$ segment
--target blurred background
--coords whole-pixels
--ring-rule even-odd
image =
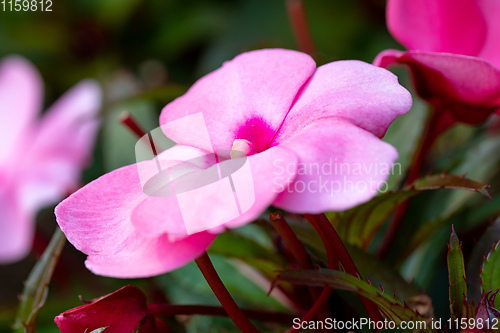
[[[76,83],[85,78],[97,78],[104,90],[104,104],[101,112],[103,123],[95,149],[93,162],[83,175],[84,184],[111,170],[134,162],[135,136],[116,119],[124,111],[129,111],[146,131],[156,128],[161,107],[182,94],[194,81],[243,51],[272,47],[298,49],[288,18],[284,0],[193,0],[189,1],[90,0],[54,1],[51,12],[16,12],[0,11],[0,58],[12,54],[19,54],[30,60],[40,71],[45,83],[45,108]],[[37,332],[58,332],[52,319],[66,310],[82,304],[78,298],[91,299],[112,292],[127,284],[135,284],[143,289],[151,301],[162,302],[167,300],[179,304],[218,304],[194,264],[155,279],[121,280],[98,277],[87,271],[83,264],[85,256],[66,243],[60,263],[56,270],[47,303],[40,313]],[[316,50],[318,65],[341,59],[355,59],[371,62],[380,51],[390,48],[401,48],[388,33],[385,27],[385,0],[358,0],[344,1],[316,0],[305,2],[305,9]],[[52,207],[47,207],[37,216],[37,231],[32,254],[18,263],[0,266],[0,332],[8,332],[16,311],[18,294],[22,292],[23,282],[50,239],[56,225]],[[446,268],[442,261],[450,223],[439,225],[445,231],[436,241],[436,252],[431,256],[425,251],[404,273],[420,287],[432,293],[434,289],[446,308],[447,293]],[[214,264],[238,302],[249,307],[285,309],[283,304],[272,298],[231,260],[214,255]],[[400,162],[406,168],[425,119],[425,106],[417,98],[413,111],[399,119],[391,128],[385,139],[397,146],[401,156]],[[475,158],[467,157],[466,151],[476,142],[477,130],[461,126],[436,148],[445,155],[440,170],[450,165],[459,168],[462,162],[473,163]],[[232,332],[232,323],[225,318],[187,317],[177,318],[178,322],[188,321],[187,332]],[[272,238],[253,224],[238,232],[247,235],[266,248],[273,248]],[[437,219],[436,211],[424,209],[418,213],[422,221]],[[475,180],[488,181],[494,169],[498,164],[493,164],[492,169],[480,171]],[[484,217],[470,227],[458,227],[459,231],[486,225]],[[435,266],[430,266],[422,272],[422,258],[435,261]],[[403,84],[409,86],[406,71],[397,71]],[[447,202],[436,194],[427,202]],[[396,175],[391,181],[396,187],[402,175]],[[494,201],[488,212],[495,211]]]

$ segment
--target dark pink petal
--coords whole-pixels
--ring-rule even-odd
[[[277,144],[297,134],[303,128],[321,118],[332,117],[348,121],[380,137],[384,135],[387,129],[396,117],[409,111],[413,102],[410,93],[398,83],[397,77],[388,71],[360,61],[337,61],[319,67],[309,82],[303,89],[288,115],[273,144]]]
[[[55,322],[62,333],[81,333],[85,332],[89,333],[100,328],[106,327],[105,332],[116,333],[134,332],[138,327],[142,328],[146,326],[150,329],[139,331],[144,333],[148,332],[152,333],[157,332],[155,326],[155,319],[149,312],[147,307],[145,295],[137,288],[133,286],[126,286],[108,295],[102,297],[90,303],[69,310],[59,315],[55,318]]]
[[[177,143],[196,147],[211,152],[215,150],[230,150],[235,139],[244,139],[250,141],[256,150],[261,151],[266,149],[289,109],[298,91],[314,72],[315,64],[310,56],[296,51],[277,49],[268,49],[244,53],[227,62],[219,69],[203,77],[192,86],[187,93],[166,106],[162,111],[160,122],[166,135]],[[202,113],[204,121],[195,121],[190,120],[171,122],[196,113]],[[206,133],[205,124],[208,129],[209,139],[199,133]]]
[[[3,59],[0,63],[0,133],[2,137],[2,143],[0,146],[0,165],[13,163],[11,153],[19,148],[20,139],[28,132],[42,106],[43,83],[39,74],[32,64],[23,58],[16,56],[11,56]]]
[[[480,5],[488,26],[488,30],[486,36],[486,40],[482,50],[478,56],[488,61],[496,67],[500,69],[500,19],[499,21],[500,13],[500,2],[493,0],[478,0],[479,5]]]
[[[177,268],[196,258],[204,252],[215,238],[215,234],[199,233],[180,240],[170,240],[169,235],[152,236],[138,230],[131,221],[131,215],[136,206],[147,197],[142,188],[137,165],[131,165],[111,172],[90,183],[59,204],[56,208],[57,221],[68,239],[77,249],[89,255],[86,264],[88,268],[96,274],[123,278],[142,277],[157,275]]]
[[[214,233],[222,232],[228,227],[236,227],[253,221],[270,205],[278,194],[281,187],[285,186],[293,179],[295,170],[293,167],[280,174],[276,165],[281,163],[295,165],[297,160],[295,154],[277,146],[261,153],[245,158],[226,160],[207,169],[188,174],[173,181],[173,186],[177,192],[175,197],[150,197],[140,203],[133,211],[132,220],[143,231],[149,234],[156,234],[167,233],[172,236],[181,237],[200,231],[208,230]],[[190,183],[191,191],[179,193],[180,186]],[[170,217],[173,213],[177,214],[176,219]],[[219,179],[219,171],[223,177]]]
[[[485,18],[479,4],[486,1],[470,0],[463,0],[459,3],[455,0],[389,0],[387,4],[387,21],[388,29],[395,38],[408,49],[413,50],[454,53],[466,55],[477,56],[483,47],[488,29]]]
[[[476,310],[476,315],[475,317],[476,321],[482,320],[483,322],[486,321],[491,322],[500,316],[500,311],[495,308],[495,298],[498,293],[499,289],[496,289],[492,294],[492,290],[486,291],[483,292],[481,299],[478,306]],[[490,296],[491,293],[491,298]]]
[[[17,199],[17,192],[11,187],[0,189],[0,264],[5,264],[17,261],[21,259],[27,255],[32,246],[33,220],[33,216],[21,208]]]
[[[31,140],[27,146],[22,167],[23,177],[20,181],[24,208],[34,211],[63,197],[78,185],[81,171],[88,163],[91,156],[99,124],[97,117],[101,104],[101,92],[97,83],[88,79],[78,84],[64,95],[49,109],[40,122],[38,129],[30,136]]]
[[[378,190],[387,190],[385,181],[392,170],[393,164],[397,158],[397,152],[394,147],[382,141],[371,133],[364,130],[344,120],[333,118],[319,120],[305,129],[300,134],[280,145],[295,152],[298,156],[298,162],[295,180],[281,192],[273,204],[288,211],[299,213],[319,213],[327,211],[340,211],[348,209],[367,201],[377,194]],[[281,168],[285,169],[287,165],[282,163]]]
[[[471,124],[481,123],[500,106],[500,69],[495,68],[488,62],[478,58],[453,54],[417,51],[411,51],[405,52],[393,50],[386,50],[377,56],[373,64],[385,67],[395,63],[407,65],[412,71],[417,91],[421,97],[430,101],[434,106],[442,111],[451,111],[457,120]]]

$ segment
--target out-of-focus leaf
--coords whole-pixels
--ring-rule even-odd
[[[453,175],[442,174],[425,177],[416,181],[411,185],[406,187],[400,191],[384,193],[376,197],[368,202],[343,212],[333,213],[326,214],[332,222],[337,231],[344,241],[362,248],[366,249],[374,237],[377,232],[388,217],[397,207],[402,202],[424,191],[443,189],[460,189],[478,192],[490,198],[487,190],[488,186],[466,178]]]
[[[413,230],[409,241],[405,241],[405,245],[399,255],[399,260],[403,260],[415,252],[418,248],[432,240],[439,234],[441,239],[436,240],[434,244],[442,243],[448,239],[449,235],[448,231],[451,225],[459,223],[462,229],[469,229],[474,227],[489,220],[491,216],[499,215],[500,209],[500,196],[496,196],[491,200],[483,200],[479,202],[474,201],[475,204],[468,207],[463,205],[451,215],[447,215],[441,216],[435,220],[416,227],[412,226]],[[469,281],[469,296],[473,295],[470,299],[477,303],[481,297],[479,286],[479,269],[483,261],[483,257],[487,255],[491,247],[490,245],[500,239],[500,224],[496,233],[492,230],[484,235],[486,236],[495,234],[497,238],[486,243],[486,239],[477,243],[478,249],[483,248],[482,253],[474,255],[470,257],[470,261],[467,267],[467,274]],[[422,256],[427,260],[432,253],[426,253]],[[428,251],[434,251],[430,247]],[[475,278],[476,284],[474,281],[474,276],[478,276]],[[411,276],[407,278],[413,279]],[[418,270],[418,267],[413,267]]]
[[[135,150],[135,146],[139,138],[120,122],[119,118],[123,111],[128,111],[146,132],[159,126],[157,118],[157,114],[154,110],[154,106],[150,103],[142,101],[137,101],[125,104],[121,107],[117,107],[106,119],[103,126],[103,154],[104,164],[106,171],[110,171],[126,165],[132,164],[136,162]]]
[[[400,170],[394,169],[387,181],[389,189],[395,189],[402,183],[407,172],[412,162],[412,157],[416,150],[424,128],[428,112],[428,104],[418,97],[411,82],[411,78],[407,70],[402,67],[394,67],[389,69],[398,76],[398,81],[409,90],[414,97],[411,112],[398,117],[391,125],[384,137],[383,141],[388,142],[396,148],[399,156],[396,164]]]
[[[440,218],[434,221],[429,222],[417,228],[410,240],[406,243],[408,244],[405,248],[401,257],[405,258],[415,251],[421,244],[430,239],[432,235],[433,235],[439,230],[443,227],[449,226],[449,219],[444,218]]]
[[[181,3],[171,2],[166,5],[165,1],[154,5],[154,9],[159,10],[165,13],[162,18],[158,23],[157,29],[153,32],[151,41],[152,49],[152,54],[160,54],[165,53],[167,58],[177,57],[190,48],[194,46],[198,43],[206,43],[216,37],[217,33],[227,25],[227,21],[232,13],[228,12],[226,6],[215,6],[209,2],[203,1],[191,1],[189,6],[185,6]],[[171,8],[164,8],[167,6]],[[172,71],[176,69],[172,68]]]
[[[476,308],[473,303],[472,303],[468,301],[464,300],[464,302],[462,306],[463,310],[462,314],[463,318],[467,318],[467,319],[471,318],[475,318],[476,314]]]
[[[497,218],[493,224],[487,229],[475,245],[467,263],[466,269],[468,284],[468,296],[470,300],[474,300],[477,305],[481,297],[481,282],[480,275],[481,267],[483,264],[484,259],[488,254],[492,247],[492,244],[496,244],[500,239],[500,218]]]
[[[168,274],[156,278],[158,282],[165,290],[172,302],[176,304],[197,304],[218,305],[219,303],[217,299],[194,263],[191,263]],[[268,289],[264,290],[253,281],[242,273],[234,263],[233,259],[229,259],[216,255],[211,255],[211,258],[218,273],[228,290],[238,303],[248,307],[257,306],[272,309],[284,309],[273,297],[267,297]]]
[[[162,103],[166,104],[185,93],[187,91],[188,87],[182,85],[174,84],[170,85],[146,90],[136,94],[129,93],[129,96],[109,103],[103,107],[103,113],[106,114],[110,113],[118,109],[122,109],[126,107],[132,103],[143,102],[156,102],[162,104]]]
[[[418,180],[413,183],[410,187],[420,191],[425,190],[433,190],[442,188],[447,189],[457,189],[473,191],[478,192],[491,199],[491,197],[487,190],[488,186],[464,177],[460,177],[453,175],[443,174],[438,175],[434,175],[423,178]]]
[[[453,174],[467,174],[467,177],[482,182],[488,182],[492,181],[496,171],[498,170],[498,164],[500,160],[500,154],[497,153],[500,151],[500,136],[493,136],[479,135],[472,144],[465,142],[466,143],[459,142],[464,149],[463,158],[456,167],[449,169]],[[450,194],[446,199],[443,206],[443,213],[446,215],[457,210],[460,207],[467,203],[470,199],[472,194],[467,192],[457,191]],[[458,134],[456,139],[447,141],[458,143]],[[464,132],[457,133],[463,138]],[[443,167],[447,167],[445,164]]]
[[[342,239],[349,243],[360,247],[366,249],[379,229],[390,214],[394,211],[397,206],[409,198],[419,193],[414,190],[401,190],[403,191],[385,193],[378,196],[366,203],[343,212],[327,214]]]
[[[467,302],[467,286],[466,282],[464,262],[461,244],[453,228],[452,229],[448,249],[447,261],[448,265],[449,285],[449,291],[450,311],[452,318],[467,318],[466,314],[463,314],[463,306],[464,302]]]
[[[100,21],[104,22],[109,25],[119,26],[132,14],[134,10],[141,2],[138,0],[102,0],[100,1],[96,1],[97,7],[98,5],[97,12]]]
[[[399,272],[371,254],[366,252],[358,247],[350,244],[345,244],[346,247],[353,260],[356,264],[362,276],[372,281],[374,285],[383,285],[386,290],[384,290],[390,294],[396,293],[402,300],[408,300],[412,297],[421,294],[420,289],[402,278]],[[318,256],[326,262],[327,259],[325,249],[320,237],[311,225],[307,223],[303,223],[287,217],[287,221],[300,240],[312,250]]]
[[[328,269],[322,269],[318,270],[305,270],[287,271],[283,272],[279,275],[279,279],[293,283],[314,286],[323,286],[327,285],[335,289],[345,290],[366,298],[375,303],[388,319],[394,321],[397,325],[403,321],[427,320],[421,316],[392,296],[381,291],[364,281],[346,273],[339,271]]]
[[[493,247],[485,259],[482,267],[481,274],[482,291],[486,292],[490,290],[495,290],[500,288],[500,247],[499,249],[500,242],[497,242]],[[500,300],[495,299],[495,308],[500,308]]]
[[[57,228],[47,248],[40,259],[36,264],[30,274],[26,282],[24,290],[21,297],[21,301],[14,325],[15,332],[22,333],[31,333],[36,331],[36,324],[38,313],[44,305],[48,294],[48,287],[54,270],[57,264],[58,260],[66,239],[61,230]]]
[[[276,253],[266,248],[255,241],[241,235],[230,232],[225,232],[227,233],[220,234],[210,248],[209,252],[229,258],[233,258],[241,260],[259,271],[263,275],[270,280],[274,279],[277,270],[283,269],[285,264]]]

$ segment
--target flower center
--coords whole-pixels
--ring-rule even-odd
[[[249,156],[250,156],[260,152],[259,151],[255,149],[253,144],[249,141],[244,139],[235,139],[233,143],[232,149],[230,155],[232,159],[240,157]]]

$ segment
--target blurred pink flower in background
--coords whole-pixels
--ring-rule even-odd
[[[386,68],[396,63],[407,65],[411,70],[417,91],[421,97],[429,101],[440,112],[451,112],[456,120],[473,125],[483,122],[500,107],[500,2],[493,0],[462,0],[458,2],[454,0],[389,0],[387,4],[387,24],[390,34],[410,51],[387,50],[380,53],[374,61],[375,65]]]
[[[411,96],[390,72],[359,61],[337,61],[317,68],[312,58],[306,54],[289,50],[273,49],[254,51],[242,54],[197,81],[187,93],[166,106],[160,117],[161,129],[178,145],[160,154],[158,159],[168,167],[175,161],[189,161],[216,151],[217,159],[198,159],[199,164],[186,167],[192,170],[224,169],[238,159],[228,153],[232,149],[246,153],[252,176],[235,186],[243,186],[243,191],[233,191],[238,195],[251,187],[248,182],[252,181],[254,201],[239,217],[221,225],[216,221],[227,221],[228,210],[234,203],[233,193],[225,196],[222,187],[204,187],[201,191],[189,193],[190,215],[198,217],[200,229],[208,225],[216,226],[188,236],[176,197],[156,197],[145,194],[137,172],[146,162],[121,168],[105,175],[76,192],[56,207],[57,221],[68,239],[75,247],[88,255],[86,266],[96,274],[118,277],[140,277],[157,275],[181,266],[201,255],[215,238],[215,234],[253,221],[271,205],[296,213],[317,213],[330,210],[344,210],[366,201],[377,194],[377,185],[386,180],[388,173],[377,172],[377,166],[391,164],[398,158],[395,148],[380,140],[393,120],[411,108]],[[300,168],[342,163],[351,167],[357,163],[365,170],[344,174],[333,171],[308,172]],[[344,181],[365,184],[362,188],[348,189],[342,184],[335,194],[330,189],[330,184]],[[203,114],[204,122],[193,122],[191,116]],[[328,189],[320,190],[320,182],[327,182]]]
[[[44,114],[40,114],[43,103],[43,82],[36,68],[25,59],[18,56],[9,56],[0,61],[0,137],[2,141],[0,145],[0,264],[13,262],[23,258],[30,251],[33,239],[34,221],[37,211],[45,206],[55,203],[60,200],[78,185],[82,168],[89,162],[98,126],[97,116],[101,102],[101,92],[96,82],[88,80],[78,84],[63,96]]]

